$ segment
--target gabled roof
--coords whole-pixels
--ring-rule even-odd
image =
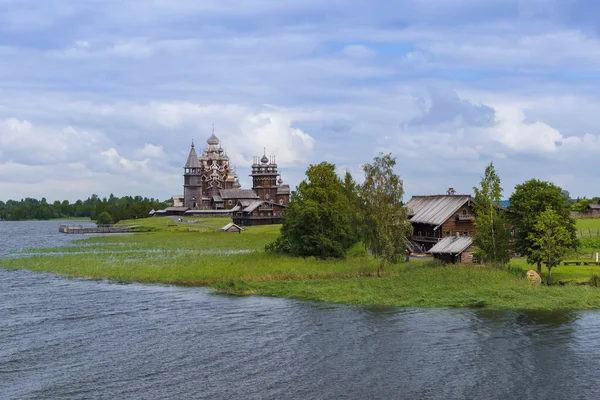
[[[434,246],[429,250],[429,253],[436,254],[454,254],[452,255],[460,254],[472,245],[473,241],[471,236],[450,236],[442,239]]]
[[[410,223],[422,223],[436,226],[436,229],[445,222],[466,203],[472,201],[471,195],[435,195],[431,196],[413,196],[406,205],[409,210]]]
[[[250,205],[243,209],[243,212],[247,212],[249,213],[253,211],[264,203],[266,202],[262,200],[254,200]]]
[[[240,231],[244,229],[243,228],[237,225],[232,222],[228,223],[228,224],[221,228],[222,231],[226,231],[233,227],[238,228]]]
[[[251,189],[221,189],[219,192],[222,199],[259,199],[258,195]]]
[[[219,195],[213,195],[212,198],[213,201],[216,202],[223,202],[223,198]]]
[[[200,164],[199,159],[195,150],[195,147],[193,143],[192,143],[190,152],[186,163],[185,168],[200,168]]]
[[[600,210],[600,204],[588,204],[588,208],[592,209],[596,209]]]

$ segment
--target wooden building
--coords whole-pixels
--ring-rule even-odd
[[[231,211],[234,211],[233,218],[234,223],[240,226],[248,226],[272,224],[278,224],[282,223],[287,205],[281,204],[273,201],[257,200],[250,202],[240,200],[237,206]]]
[[[240,233],[243,231],[243,228],[239,226],[232,222],[221,228],[221,230],[225,232]]]
[[[472,254],[474,253],[472,237],[456,235],[457,236],[449,236],[442,239],[433,246],[429,251],[435,259],[438,259],[445,263],[458,263],[471,264],[477,261]]]
[[[288,204],[291,191],[289,185],[284,183],[279,172],[274,156],[268,157],[265,152],[261,158],[255,157],[251,167],[252,189],[242,189],[235,171],[231,165],[229,158],[220,144],[220,140],[215,136],[214,131],[207,141],[207,146],[199,157],[193,142],[184,169],[184,195],[173,195],[174,206],[167,211],[167,216],[175,213],[200,216],[217,215],[237,215],[238,220],[243,220],[242,224],[256,224],[279,223]],[[255,206],[248,208],[251,204],[260,204]]]
[[[597,203],[591,203],[587,205],[588,214],[595,215],[600,215],[600,201],[599,199]]]
[[[409,220],[413,227],[413,232],[409,242],[409,247],[411,251],[427,252],[435,245],[446,237],[464,236],[471,237],[476,230],[474,224],[475,214],[472,207],[473,198],[469,195],[456,195],[451,188],[446,195],[418,196],[413,196],[406,205],[409,210]]]

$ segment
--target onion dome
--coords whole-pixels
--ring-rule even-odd
[[[219,139],[215,136],[214,131],[207,141],[207,144],[211,146],[217,146],[219,143]]]
[[[280,176],[278,180],[279,181],[277,181],[279,185],[282,185],[283,184],[283,180]]]
[[[269,160],[266,155],[263,155],[262,159],[261,157],[261,162],[262,164],[266,164],[270,161]]]

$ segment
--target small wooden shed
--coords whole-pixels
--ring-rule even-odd
[[[232,222],[229,223],[220,229],[223,230],[221,231],[227,232],[242,233],[240,232],[244,229]]]
[[[471,236],[450,236],[442,239],[428,251],[430,252],[436,260],[438,259],[445,263],[458,263],[473,264],[473,241]]]

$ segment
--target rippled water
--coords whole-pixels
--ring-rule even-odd
[[[148,399],[181,398],[231,399],[387,399],[391,398],[476,399],[594,399],[600,397],[596,376],[600,368],[600,314],[595,312],[494,312],[483,310],[426,310],[340,306],[270,298],[221,296],[202,289],[61,279],[51,275],[0,269],[0,399],[45,399],[52,398],[91,399],[137,398]],[[13,231],[0,222],[0,241]],[[56,242],[47,244],[66,243],[67,237],[57,234]]]

